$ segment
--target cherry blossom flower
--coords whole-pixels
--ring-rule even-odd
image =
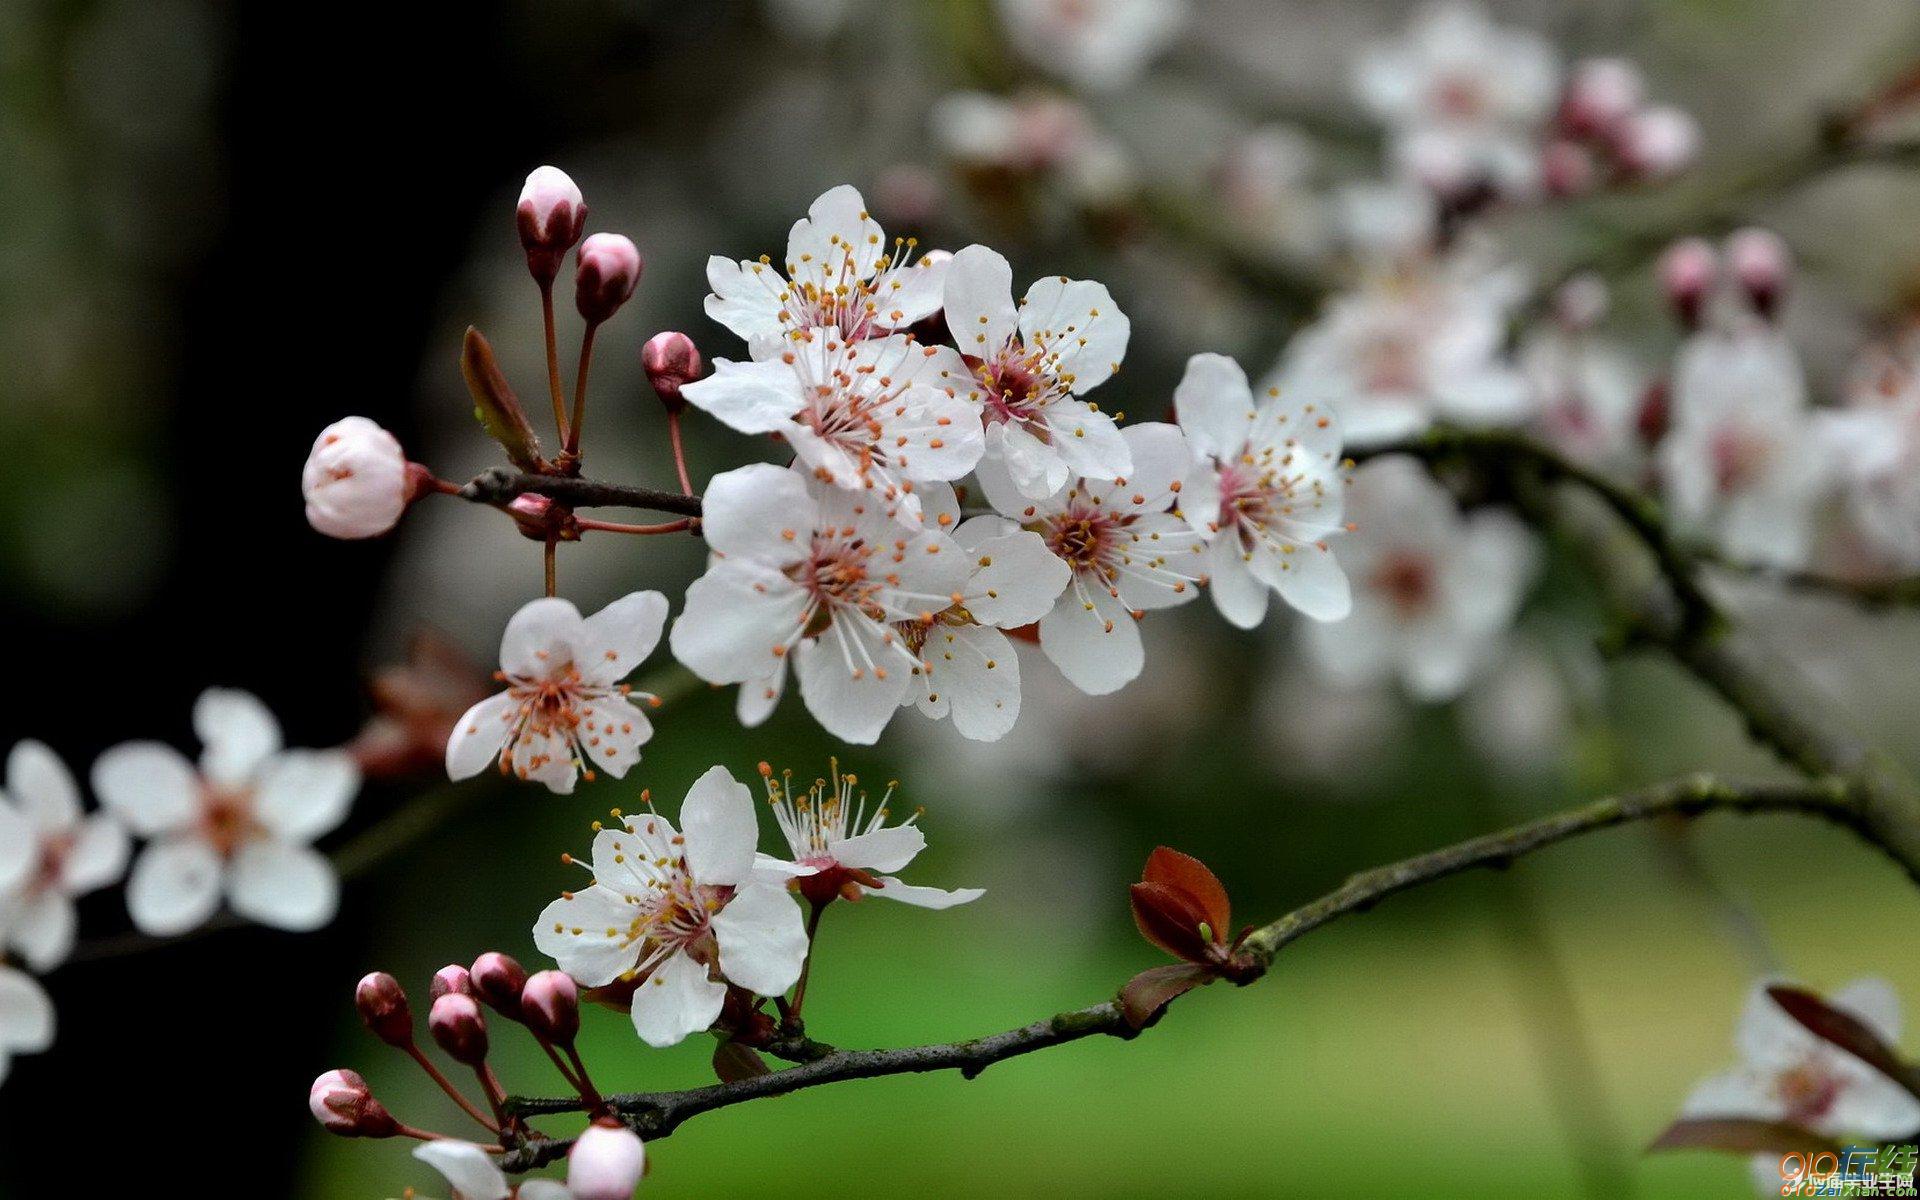
[[[153,936],[177,935],[206,922],[224,895],[238,915],[277,928],[298,931],[317,929],[331,920],[337,908],[338,882],[331,864],[309,844],[341,824],[358,790],[360,777],[349,754],[335,750],[285,750],[278,722],[258,699],[242,691],[214,688],[202,693],[193,709],[193,725],[204,747],[198,767],[169,745],[145,741],[124,743],[106,751],[94,765],[91,785],[105,807],[148,843],[133,865],[127,889],[128,908],[136,927]]]
[[[1187,18],[1186,0],[998,0],[998,7],[1012,46],[1031,62],[1091,91],[1110,91],[1129,86],[1143,74],[1148,64],[1177,34]]]
[[[23,741],[13,748],[6,763],[6,794],[0,798],[0,811],[8,814],[0,834],[9,844],[7,854],[25,852],[30,863],[25,875],[0,893],[0,934],[35,972],[44,974],[62,963],[72,951],[76,927],[75,898],[117,881],[126,868],[130,844],[125,829],[109,813],[82,814],[78,785],[64,764],[43,742]]]
[[[535,943],[583,986],[600,989],[619,982],[631,986],[631,1016],[637,1032],[647,1044],[663,1048],[710,1027],[720,1012],[728,982],[762,995],[780,995],[798,979],[808,946],[800,910],[784,886],[794,867],[755,854],[758,832],[751,792],[718,765],[695,781],[681,809],[682,831],[652,812],[624,818],[623,825],[596,833],[592,856],[593,884],[548,904],[534,929]]]
[[[318,532],[334,538],[357,539],[379,536],[393,528],[407,507],[412,487],[409,464],[400,443],[393,435],[366,417],[349,416],[326,427],[317,437],[303,469],[302,486],[308,522]]]
[[[1227,213],[1259,245],[1303,261],[1317,258],[1327,250],[1330,232],[1327,205],[1311,186],[1316,159],[1310,138],[1294,128],[1269,124],[1246,132],[1231,144],[1212,173]]]
[[[1638,423],[1646,390],[1646,375],[1621,345],[1593,329],[1591,320],[1572,320],[1569,313],[1530,332],[1522,342],[1517,362],[1530,394],[1530,425],[1542,438],[1576,460],[1593,465],[1623,468],[1633,465],[1640,449]]]
[[[897,239],[890,247],[859,191],[846,184],[822,193],[790,230],[784,272],[764,256],[757,261],[710,257],[707,270],[710,293],[705,302],[706,314],[752,345],[780,345],[782,336],[823,327],[836,330],[844,340],[854,341],[911,326],[939,309],[946,259],[939,255],[908,262],[917,242]]]
[[[1173,398],[1179,425],[1202,468],[1199,478],[1205,484],[1180,497],[1194,517],[1214,530],[1205,567],[1214,603],[1232,624],[1254,628],[1266,614],[1268,589],[1315,620],[1339,620],[1351,609],[1349,586],[1326,540],[1342,529],[1341,432],[1329,413],[1310,403],[1294,403],[1274,388],[1256,405],[1245,374],[1235,361],[1213,353],[1191,357]],[[1217,497],[1211,513],[1204,503]]]
[[[659,592],[632,592],[586,619],[567,600],[545,596],[525,604],[509,622],[502,637],[499,676],[508,689],[474,705],[456,723],[446,749],[446,767],[451,780],[469,779],[496,761],[501,771],[543,784],[555,793],[570,794],[583,770],[591,783],[594,765],[620,779],[641,758],[640,749],[652,736],[651,722],[630,696],[657,705],[657,698],[620,682],[646,660],[658,643],[669,605]]]
[[[1144,650],[1136,623],[1147,611],[1192,601],[1205,574],[1206,536],[1175,505],[1195,469],[1192,452],[1178,427],[1162,423],[1140,423],[1120,431],[1132,468],[1115,480],[1076,478],[1042,501],[1027,499],[1000,462],[984,461],[977,477],[991,504],[1018,525],[1041,536],[1050,551],[1072,569],[1071,583],[1037,625],[1043,651],[1075,686],[1094,696],[1114,692],[1139,675],[1144,665]],[[1204,498],[1209,521],[1216,508],[1212,494]]]
[[[1516,274],[1491,268],[1470,251],[1443,257],[1404,261],[1396,269],[1370,273],[1356,290],[1333,297],[1323,315],[1293,340],[1272,381],[1292,400],[1332,409],[1348,446],[1371,447],[1418,433],[1438,419],[1476,426],[1516,424],[1528,413],[1525,379],[1501,356],[1511,313],[1523,295]]]
[[[791,443],[799,460],[823,481],[845,489],[869,491],[890,513],[911,524],[920,518],[913,484],[958,479],[972,470],[986,447],[981,422],[982,394],[964,360],[951,348],[919,345],[911,336],[897,334],[852,341],[833,327],[796,330],[760,361],[747,363],[718,359],[712,376],[681,388],[685,400],[743,433],[775,433]]]
[[[413,1157],[429,1165],[443,1177],[452,1191],[452,1200],[575,1200],[574,1194],[564,1185],[554,1180],[540,1179],[526,1180],[513,1187],[486,1148],[472,1143],[451,1139],[437,1139],[414,1148]]]
[[[777,700],[790,656],[807,707],[824,728],[845,742],[873,743],[906,696],[922,657],[899,631],[900,621],[928,625],[956,602],[968,571],[963,550],[938,528],[908,529],[862,495],[834,488],[800,470],[755,464],[714,477],[704,497],[704,529],[712,555],[707,573],[689,588],[684,609],[669,637],[675,657],[709,683],[747,683],[744,691]]]
[[[42,1053],[52,1046],[55,1030],[55,1014],[51,1000],[38,982],[24,972],[0,963],[0,1084],[5,1081],[13,1055]]]
[[[1681,1110],[1684,1118],[1738,1117],[1785,1123],[1828,1137],[1863,1137],[1874,1141],[1899,1140],[1920,1127],[1920,1101],[1868,1064],[1813,1034],[1789,1015],[1767,992],[1768,980],[1753,988],[1734,1035],[1739,1062],[1727,1071],[1705,1078],[1692,1093]],[[1886,980],[1863,977],[1832,995],[1830,1005],[1859,1019],[1889,1044],[1898,1043],[1901,1021],[1900,1001]],[[1779,1185],[1779,1156],[1771,1155],[1753,1159],[1755,1180],[1769,1181],[1775,1195]]]
[[[1002,464],[1023,497],[1040,500],[1059,492],[1073,476],[1108,482],[1133,471],[1127,448],[1114,421],[1082,396],[1117,372],[1130,336],[1130,324],[1103,284],[1052,276],[1035,282],[1015,309],[1010,265],[1002,255],[975,244],[956,253],[949,267],[944,296],[945,318],[957,346],[967,358],[985,392],[986,460]]]
[[[1008,97],[976,92],[957,92],[941,98],[930,111],[929,122],[934,139],[957,165],[967,171],[978,185],[989,188],[1006,183],[1005,176],[1039,177],[1054,185],[1077,206],[1098,209],[1123,201],[1135,188],[1135,169],[1127,150],[1093,120],[1084,105],[1072,99],[1045,93],[1027,92]]]
[[[1402,38],[1373,46],[1360,60],[1355,83],[1362,102],[1390,128],[1396,162],[1403,170],[1440,191],[1457,194],[1485,184],[1509,195],[1531,195],[1538,183],[1538,143],[1559,99],[1560,67],[1550,42],[1530,32],[1494,26],[1478,5],[1444,0],[1423,8]]]
[[[1657,450],[1667,496],[1679,521],[1708,536],[1729,555],[1745,563],[1789,569],[1806,564],[1813,549],[1815,505],[1832,484],[1835,464],[1815,431],[1807,403],[1805,379],[1795,352],[1779,333],[1760,324],[1741,324],[1731,328],[1709,327],[1691,336],[1682,347],[1671,380],[1671,427]]]
[[[1895,571],[1920,570],[1920,335],[1910,332],[1896,346],[1874,349],[1856,370],[1845,407],[1816,415],[1816,430],[1837,458],[1846,512],[1874,556]]]
[[[926,846],[926,838],[917,825],[919,811],[895,826],[887,824],[896,784],[891,782],[869,813],[867,793],[857,790],[858,776],[840,772],[837,760],[832,761],[829,779],[816,779],[805,792],[795,789],[790,771],[776,778],[768,764],[760,764],[768,799],[797,866],[805,872],[794,881],[801,894],[818,906],[842,895],[850,899],[872,894],[922,908],[942,909],[977,900],[985,889],[945,889],[907,884],[889,873],[904,869]]]
[[[1346,501],[1356,531],[1336,542],[1336,554],[1354,588],[1352,613],[1342,621],[1307,624],[1302,630],[1305,650],[1318,667],[1338,685],[1352,688],[1397,675],[1417,698],[1432,701],[1453,699],[1496,657],[1535,570],[1535,551],[1527,532],[1508,511],[1488,509],[1463,517],[1450,494],[1409,457],[1387,456],[1369,461],[1355,473]]]

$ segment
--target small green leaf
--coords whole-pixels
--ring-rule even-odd
[[[464,338],[461,359],[462,373],[475,403],[475,415],[487,433],[502,446],[511,461],[524,471],[537,472],[545,467],[537,438],[518,400],[499,369],[490,344],[475,328],[469,327]]]

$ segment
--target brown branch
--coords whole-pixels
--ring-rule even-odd
[[[698,517],[702,510],[701,497],[639,486],[610,483],[571,476],[521,473],[502,468],[493,468],[479,474],[457,491],[461,498],[480,503],[504,504],[524,494],[538,494],[573,507],[630,507]]]
[[[1366,911],[1388,896],[1477,868],[1504,867],[1523,856],[1585,834],[1661,816],[1690,818],[1717,811],[1748,814],[1793,813],[1835,821],[1874,841],[1856,794],[1844,783],[1828,780],[1737,785],[1702,776],[1615,797],[1358,874],[1338,889],[1251,933],[1243,945],[1262,969],[1288,944],[1341,917]],[[804,1064],[766,1075],[681,1091],[615,1095],[609,1100],[643,1138],[661,1139],[692,1117],[745,1102],[847,1080],[953,1070],[970,1079],[997,1062],[1093,1036],[1134,1037],[1137,1033],[1111,1001],[1066,1012],[1011,1030],[963,1042],[885,1050],[830,1050],[810,1042]],[[512,1148],[502,1162],[509,1170],[526,1171],[563,1156],[571,1143],[565,1139],[537,1139]],[[527,1116],[580,1110],[581,1100],[508,1098],[508,1111]]]

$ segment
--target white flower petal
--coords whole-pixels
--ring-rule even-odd
[[[1192,356],[1174,393],[1175,416],[1196,454],[1210,456],[1226,464],[1236,458],[1247,445],[1256,412],[1248,379],[1238,363],[1224,355],[1205,353]]]
[[[801,560],[807,552],[809,536],[817,523],[817,509],[801,472],[759,462],[712,477],[703,499],[702,531],[710,548],[724,556],[754,559],[777,567]]]
[[[194,823],[201,813],[200,779],[191,763],[175,749],[158,742],[127,742],[109,749],[93,764],[92,789],[103,805],[120,817],[136,833],[147,838]]]
[[[752,873],[758,838],[757,818],[751,791],[732,776],[725,767],[716,765],[703,774],[690,788],[681,811],[681,827],[689,872],[697,883],[715,886],[742,884]]]
[[[738,362],[718,358],[713,375],[682,386],[682,394],[686,401],[729,427],[746,434],[764,434],[780,429],[806,404],[800,378],[791,367],[777,359],[767,362]]]
[[[241,848],[231,863],[226,884],[232,909],[245,918],[279,929],[304,933],[328,925],[338,910],[339,880],[329,860],[309,846],[262,837]]]
[[[1052,445],[1046,448],[1049,458],[1060,462],[1070,474],[1093,480],[1110,480],[1131,475],[1134,469],[1128,440],[1110,415],[1085,401],[1064,396],[1048,405],[1043,413],[1053,439]],[[1048,474],[1047,481],[1051,483],[1055,476]],[[1060,485],[1054,482],[1052,491]]]
[[[1683,1105],[1680,1114],[1683,1118],[1744,1117],[1762,1120],[1778,1120],[1785,1116],[1785,1107],[1779,1099],[1772,1075],[1746,1068],[1740,1068],[1709,1077],[1698,1084]]]
[[[83,821],[63,861],[60,885],[69,896],[79,896],[117,882],[125,872],[130,854],[130,839],[125,829],[111,813],[92,814]]]
[[[22,956],[31,970],[39,974],[46,974],[62,964],[71,953],[75,939],[77,915],[73,901],[63,893],[52,889],[43,889],[25,900],[17,909],[8,915],[7,940]]]
[[[39,867],[40,845],[38,834],[30,820],[9,804],[0,803],[0,894],[9,891],[27,880]]]
[[[1048,355],[1052,370],[1062,378],[1071,377],[1071,389],[1076,396],[1098,386],[1117,370],[1125,354],[1130,336],[1130,321],[1119,308],[1106,287],[1098,282],[1047,276],[1032,284],[1019,310],[1018,325],[1025,347],[1042,350]]]
[[[200,695],[193,709],[193,728],[203,747],[200,766],[202,774],[212,781],[225,784],[247,783],[264,761],[283,746],[279,724],[267,707],[254,695],[237,689],[209,688]]]
[[[0,1051],[31,1054],[43,1052],[52,1046],[55,1034],[55,1014],[51,1000],[37,981],[21,971],[0,964]]]
[[[797,981],[808,949],[804,920],[798,905],[784,887],[757,881],[740,889],[729,903],[711,919],[718,945],[720,969],[730,981],[759,995],[778,996]]]
[[[1089,695],[1104,695],[1120,689],[1139,675],[1144,666],[1144,651],[1135,619],[1118,599],[1110,596],[1105,586],[1096,582],[1069,588],[1038,626],[1042,649],[1073,685]]]
[[[511,1194],[506,1178],[485,1149],[475,1144],[444,1138],[423,1143],[413,1150],[413,1157],[433,1167],[462,1200],[506,1200]]]
[[[675,657],[697,676],[710,683],[730,683],[764,679],[778,666],[797,634],[810,597],[798,584],[776,569],[740,559],[715,561],[688,589],[683,611],[670,630],[669,643]]]
[[[707,265],[707,278],[711,293],[705,298],[704,307],[708,316],[745,340],[778,335],[782,328],[779,314],[782,308],[780,297],[788,289],[787,281],[770,265],[711,256]]]
[[[34,740],[25,740],[16,744],[9,754],[6,766],[6,792],[35,827],[45,833],[71,830],[80,820],[82,810],[77,782],[63,761],[44,743]]]
[[[675,952],[655,968],[633,994],[630,1015],[637,1034],[650,1046],[663,1049],[677,1044],[689,1036],[707,1030],[720,1015],[726,992],[725,985],[710,978],[708,968],[683,952]]]
[[[938,625],[930,632],[924,650],[927,689],[921,711],[937,719],[944,710],[962,736],[978,741],[994,741],[1010,732],[1018,717],[1021,696],[1020,663],[1014,648],[1005,635],[992,627]]]
[[[582,713],[583,725],[577,732],[582,739],[586,755],[596,764],[615,778],[621,778],[641,760],[641,748],[650,740],[653,730],[650,719],[640,708],[622,697],[614,694],[594,701]]]
[[[985,894],[984,889],[966,888],[952,890],[906,884],[894,877],[883,876],[879,879],[883,887],[862,889],[866,895],[877,896],[918,907],[937,910],[949,908],[976,900]]]
[[[981,358],[990,357],[1006,344],[1017,328],[1018,315],[1012,297],[1012,274],[1010,265],[1001,254],[982,245],[971,245],[957,252],[947,266],[943,300],[944,315],[957,347],[962,353]]]
[[[1279,569],[1273,583],[1282,598],[1296,610],[1316,621],[1336,621],[1348,616],[1352,607],[1351,590],[1346,575],[1331,550],[1312,543],[1300,543],[1287,554],[1269,554],[1269,561],[1276,561]]]
[[[852,868],[883,872],[894,872],[903,868],[925,848],[926,841],[923,833],[915,825],[899,825],[828,842],[828,852],[838,864]]]
[[[1014,628],[1037,621],[1049,611],[1071,579],[1071,568],[1049,550],[1041,536],[1023,530],[985,539],[967,551],[973,572],[965,587],[967,609],[977,621],[1002,628]],[[966,524],[972,527],[989,518],[976,518]]]
[[[1227,532],[1214,539],[1208,550],[1207,566],[1210,592],[1217,608],[1230,623],[1242,629],[1252,629],[1260,624],[1267,610],[1269,588],[1252,576],[1238,533]]]
[[[590,987],[606,986],[639,963],[640,947],[631,934],[637,910],[625,897],[597,883],[552,901],[543,909],[532,932],[537,948],[582,985]]]
[[[455,724],[446,749],[446,767],[449,778],[456,781],[469,778],[495,764],[518,724],[521,706],[509,692],[502,692],[474,704]]]
[[[150,844],[134,863],[126,891],[128,910],[136,927],[153,937],[177,936],[206,922],[219,906],[224,870],[220,857],[209,843],[192,834],[176,834]]]
[[[591,682],[609,685],[617,683],[639,667],[657,646],[664,628],[669,606],[666,597],[657,591],[640,591],[622,597],[584,620],[579,651],[583,676]]]
[[[572,602],[554,597],[540,597],[522,606],[509,621],[503,633],[500,654],[501,667],[507,675],[528,678],[546,678],[565,669],[573,660],[583,632],[583,620]]]
[[[897,632],[863,615],[841,612],[818,637],[802,641],[796,650],[794,668],[807,709],[825,730],[844,741],[857,744],[873,744],[907,694],[914,666],[905,653]]]
[[[342,750],[293,750],[275,756],[263,765],[254,798],[254,813],[258,820],[279,838],[304,844],[337,828],[346,817],[359,790],[362,777],[352,757]]]

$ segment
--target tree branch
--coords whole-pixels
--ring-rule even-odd
[[[1341,887],[1251,933],[1242,946],[1264,968],[1288,944],[1341,917],[1366,911],[1388,896],[1474,869],[1506,866],[1517,859],[1563,841],[1619,825],[1669,815],[1686,819],[1717,811],[1748,814],[1793,813],[1831,820],[1875,841],[1857,795],[1846,783],[1832,780],[1737,785],[1702,776],[1596,801],[1575,809],[1358,874]],[[753,1100],[847,1080],[954,1070],[971,1079],[994,1063],[1096,1035],[1130,1039],[1138,1034],[1112,1001],[1062,1013],[1006,1032],[961,1042],[887,1050],[814,1050],[820,1055],[801,1065],[762,1076],[675,1092],[631,1093],[608,1098],[642,1138],[662,1139],[693,1116]],[[569,1139],[537,1139],[512,1148],[501,1163],[509,1170],[527,1171],[565,1155]],[[581,1110],[579,1099],[515,1098],[507,1100],[510,1111],[529,1116]]]
[[[574,507],[631,507],[696,517],[702,515],[701,497],[638,486],[617,484],[569,476],[518,473],[504,468],[492,468],[479,474],[457,491],[461,498],[479,503],[504,504],[524,494],[538,494]]]

